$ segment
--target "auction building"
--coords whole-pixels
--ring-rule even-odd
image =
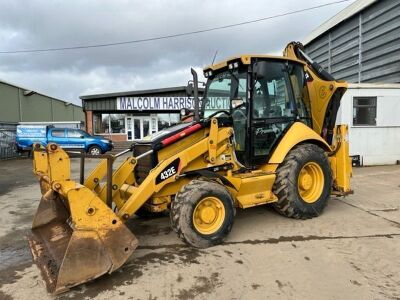
[[[112,93],[81,96],[85,113],[87,130],[91,134],[104,135],[117,142],[124,141],[130,141],[142,139],[146,136],[157,132],[180,121],[180,112],[181,108],[194,109],[194,101],[193,97],[188,97],[186,85],[179,87],[173,87],[157,89],[135,91]],[[199,96],[201,97],[203,93],[203,89],[199,89]]]

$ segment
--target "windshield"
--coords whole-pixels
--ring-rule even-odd
[[[246,101],[246,80],[247,72],[244,70],[237,69],[235,70],[228,70],[218,73],[214,77],[209,79],[207,83],[207,87],[205,93],[203,97],[202,109],[203,113],[203,117],[206,118],[218,111],[223,110],[230,112],[230,103],[232,99],[242,99],[244,104]]]

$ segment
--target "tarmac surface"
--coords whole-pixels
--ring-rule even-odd
[[[183,244],[171,229],[168,217],[146,220],[134,218],[127,223],[139,240],[139,247],[125,265],[117,271],[86,284],[76,287],[56,297],[48,295],[38,269],[33,263],[26,238],[40,198],[39,184],[33,174],[31,160],[0,161],[0,299],[211,299],[400,299],[400,166],[371,167],[354,169],[352,184],[355,194],[344,198],[332,198],[321,217],[303,221],[288,219],[277,214],[269,207],[263,206],[238,211],[232,232],[223,244],[209,249],[194,249]],[[78,170],[77,160],[73,162],[73,169]],[[86,167],[93,167],[93,162]]]

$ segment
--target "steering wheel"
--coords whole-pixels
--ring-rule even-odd
[[[215,112],[209,116],[207,117],[210,118],[211,118],[215,116],[220,113],[224,113],[229,116],[231,116],[230,112],[226,110],[219,110]]]

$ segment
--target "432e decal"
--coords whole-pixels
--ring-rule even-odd
[[[167,166],[160,172],[156,178],[156,184],[158,184],[176,174],[177,174],[179,166],[180,160],[181,159],[177,158]]]

